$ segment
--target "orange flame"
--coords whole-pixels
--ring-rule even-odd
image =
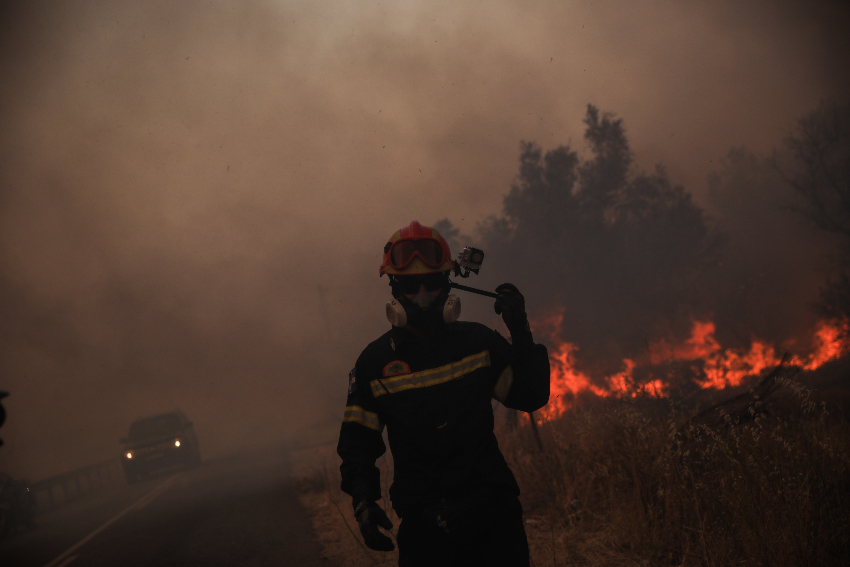
[[[599,396],[604,397],[608,396],[608,391],[595,386],[587,375],[575,370],[575,352],[578,348],[570,343],[562,342],[556,347],[555,351],[550,353],[550,402],[541,411],[546,419],[553,419],[571,407],[575,396],[588,390]]]
[[[846,321],[840,326],[831,325],[825,322],[821,322],[818,329],[815,334],[815,341],[816,349],[803,366],[804,370],[813,370],[827,362],[838,358],[844,355],[848,350],[848,336],[850,328],[850,324]]]
[[[646,359],[652,365],[681,361],[701,362],[704,379],[698,382],[701,387],[719,389],[738,386],[751,376],[756,376],[780,363],[781,359],[772,345],[755,339],[748,350],[723,349],[714,337],[715,325],[710,321],[693,321],[690,337],[679,344],[671,344],[663,340],[650,345]],[[550,353],[550,402],[540,412],[545,420],[556,418],[571,407],[579,394],[588,392],[600,397],[646,395],[661,398],[668,386],[660,379],[654,379],[642,384],[636,384],[632,376],[637,363],[630,359],[623,359],[623,370],[601,380],[593,380],[586,374],[576,370],[577,345],[560,340],[559,336],[563,317],[563,309],[534,322],[535,328],[540,329],[554,346]],[[850,351],[850,323],[837,325],[823,321],[818,324],[813,341],[815,351],[806,357],[792,356],[788,364],[808,370],[816,369],[828,361],[836,359]],[[596,385],[601,383],[607,384],[607,389]]]

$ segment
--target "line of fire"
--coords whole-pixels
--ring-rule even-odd
[[[670,368],[673,364],[702,389],[720,390],[750,384],[767,371],[772,370],[781,364],[806,370],[816,370],[827,362],[837,360],[850,352],[847,322],[842,324],[820,321],[812,341],[814,348],[809,354],[791,354],[783,360],[782,354],[772,345],[760,340],[753,340],[748,350],[725,348],[715,339],[715,324],[710,321],[694,321],[690,336],[676,344],[661,340],[651,344],[641,359],[623,359],[621,372],[599,378],[593,377],[576,369],[576,354],[580,347],[558,338],[564,314],[560,311],[548,317],[538,319],[535,326],[541,329],[554,347],[550,353],[551,375],[551,394],[549,404],[538,412],[540,422],[558,417],[573,406],[580,395],[591,395],[603,398],[611,396],[638,396],[663,397],[673,384]],[[644,380],[636,382],[635,375],[640,373]]]

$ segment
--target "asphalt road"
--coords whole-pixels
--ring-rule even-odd
[[[278,566],[329,567],[320,557],[320,549],[313,536],[309,518],[299,503],[289,478],[284,455],[264,453],[209,462],[196,469],[157,476],[139,484],[117,486],[55,511],[38,516],[36,528],[0,541],[0,563],[3,567],[186,566]]]

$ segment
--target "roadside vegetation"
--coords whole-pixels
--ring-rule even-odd
[[[528,424],[504,436],[503,448],[522,487],[535,565],[554,565],[763,566],[850,565],[850,425],[837,409],[813,400],[812,393],[791,375],[778,373],[767,378],[770,394],[766,400],[746,393],[733,404],[722,404],[714,410],[695,413],[671,399],[653,399],[640,395],[579,405],[556,420],[538,425],[538,444]]]
[[[539,422],[535,430],[524,413],[514,417],[501,411],[497,432],[503,452],[519,482],[533,565],[644,566],[827,566],[850,565],[850,426],[839,405],[817,400],[792,369],[768,375],[760,385],[706,411],[672,398],[652,398],[638,393],[615,398],[578,400],[577,405],[555,420]],[[304,468],[298,482],[302,502],[311,514],[315,530],[329,560],[340,566],[397,565],[397,552],[383,554],[363,548],[347,495],[339,492],[335,456],[329,446],[320,465]],[[384,485],[391,483],[391,458],[380,460]],[[397,529],[399,523],[387,501],[381,502]],[[846,363],[828,370],[845,373]]]

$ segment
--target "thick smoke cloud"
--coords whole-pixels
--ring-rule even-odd
[[[710,195],[705,179],[733,145],[766,156],[800,115],[850,91],[846,71],[846,10],[836,3],[754,2],[655,3],[501,2],[473,5],[282,2],[89,2],[5,2],[0,9],[0,256],[2,327],[0,389],[9,390],[0,469],[32,479],[113,456],[130,419],[179,405],[194,420],[208,455],[300,437],[331,438],[340,416],[348,371],[365,342],[387,328],[382,316],[387,281],[377,279],[380,247],[389,234],[415,217],[426,224],[448,216],[462,234],[474,235],[477,223],[500,212],[517,170],[518,142],[531,139],[547,150],[568,143],[584,158],[582,119],[588,102],[623,117],[638,170],[665,163],[672,185],[683,185],[702,204]],[[513,260],[490,256],[478,284],[493,287]],[[469,316],[496,325],[489,303],[465,297]]]

